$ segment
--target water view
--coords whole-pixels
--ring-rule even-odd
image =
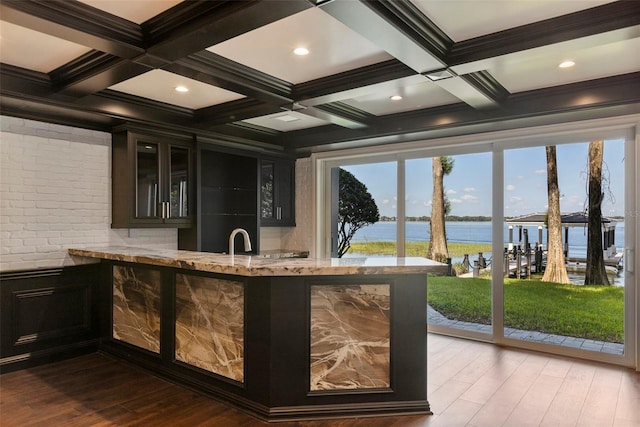
[[[446,222],[446,228],[447,242],[491,244],[491,222],[460,221],[462,222]],[[380,221],[357,231],[352,240],[353,243],[379,242],[395,242],[397,225],[396,221]],[[586,227],[569,227],[569,257],[586,258],[587,246],[587,231]],[[429,223],[422,221],[406,222],[405,234],[407,242],[418,241],[428,242],[430,237],[429,232]],[[622,252],[624,245],[624,222],[617,222],[615,230],[615,245],[618,252]],[[534,245],[539,237],[537,227],[522,227],[528,230],[529,244]],[[519,244],[519,234],[516,227],[513,231],[514,244]],[[506,223],[504,229],[505,247],[508,242],[509,231]],[[622,285],[622,274],[618,274],[615,281],[615,285]],[[452,258],[452,263],[461,262],[463,257]],[[543,233],[543,245],[547,246],[546,235],[546,229]],[[477,259],[477,254],[469,254],[471,259]],[[345,256],[358,256],[358,253],[350,253]],[[579,276],[572,277],[577,282],[581,281]]]

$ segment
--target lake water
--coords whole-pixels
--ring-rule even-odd
[[[491,244],[491,232],[492,228],[490,222],[446,222],[447,241],[451,242],[474,243],[482,243]],[[354,236],[351,242],[384,241],[396,242],[396,222],[379,222],[358,230]],[[569,256],[586,258],[587,244],[587,226],[583,227],[569,227]],[[405,233],[407,241],[429,241],[429,222],[406,222]],[[615,244],[618,252],[622,252],[624,245],[624,222],[616,223]],[[536,225],[535,227],[525,227],[528,231],[528,241],[532,246],[538,241],[538,230]],[[513,239],[515,245],[520,241],[518,228],[513,228]],[[509,231],[506,223],[504,229],[505,247],[508,242]],[[543,245],[547,246],[546,230],[543,230]],[[462,258],[453,258],[452,263],[461,262]],[[477,259],[477,254],[470,254],[470,260]],[[621,273],[615,283],[619,285]],[[357,256],[356,253],[350,256]]]

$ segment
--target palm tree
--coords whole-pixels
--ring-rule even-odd
[[[548,206],[548,241],[547,262],[545,271],[541,280],[545,282],[552,282],[569,284],[570,281],[567,273],[562,244],[562,228],[560,208],[560,195],[558,181],[556,154],[556,146],[546,146],[547,168]]]
[[[440,262],[446,262],[449,256],[446,238],[445,219],[447,208],[446,198],[444,192],[444,186],[443,179],[445,175],[449,175],[453,168],[454,161],[452,157],[446,156],[441,157],[433,157],[432,162],[433,188],[432,205],[432,209],[430,221],[430,240],[427,258]]]
[[[603,140],[589,142],[588,155],[588,219],[587,242],[587,255],[586,264],[585,285],[590,284],[609,285],[608,279],[605,268],[602,242],[601,227],[602,217],[601,204],[603,199],[602,184]]]

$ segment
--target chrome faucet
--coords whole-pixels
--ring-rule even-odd
[[[249,235],[247,231],[241,228],[235,228],[231,233],[229,239],[229,254],[234,257],[234,242],[235,236],[239,233],[243,235],[244,241],[244,248],[246,253],[252,250],[250,239]]]

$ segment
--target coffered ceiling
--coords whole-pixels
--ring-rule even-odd
[[[4,114],[104,130],[128,123],[198,134],[213,140],[304,155],[313,151],[390,143],[527,125],[640,112],[640,2],[633,0],[328,0],[181,1],[173,0],[0,0],[0,108]],[[295,48],[307,48],[308,55],[295,55]],[[560,62],[573,60],[573,67],[559,68]]]

